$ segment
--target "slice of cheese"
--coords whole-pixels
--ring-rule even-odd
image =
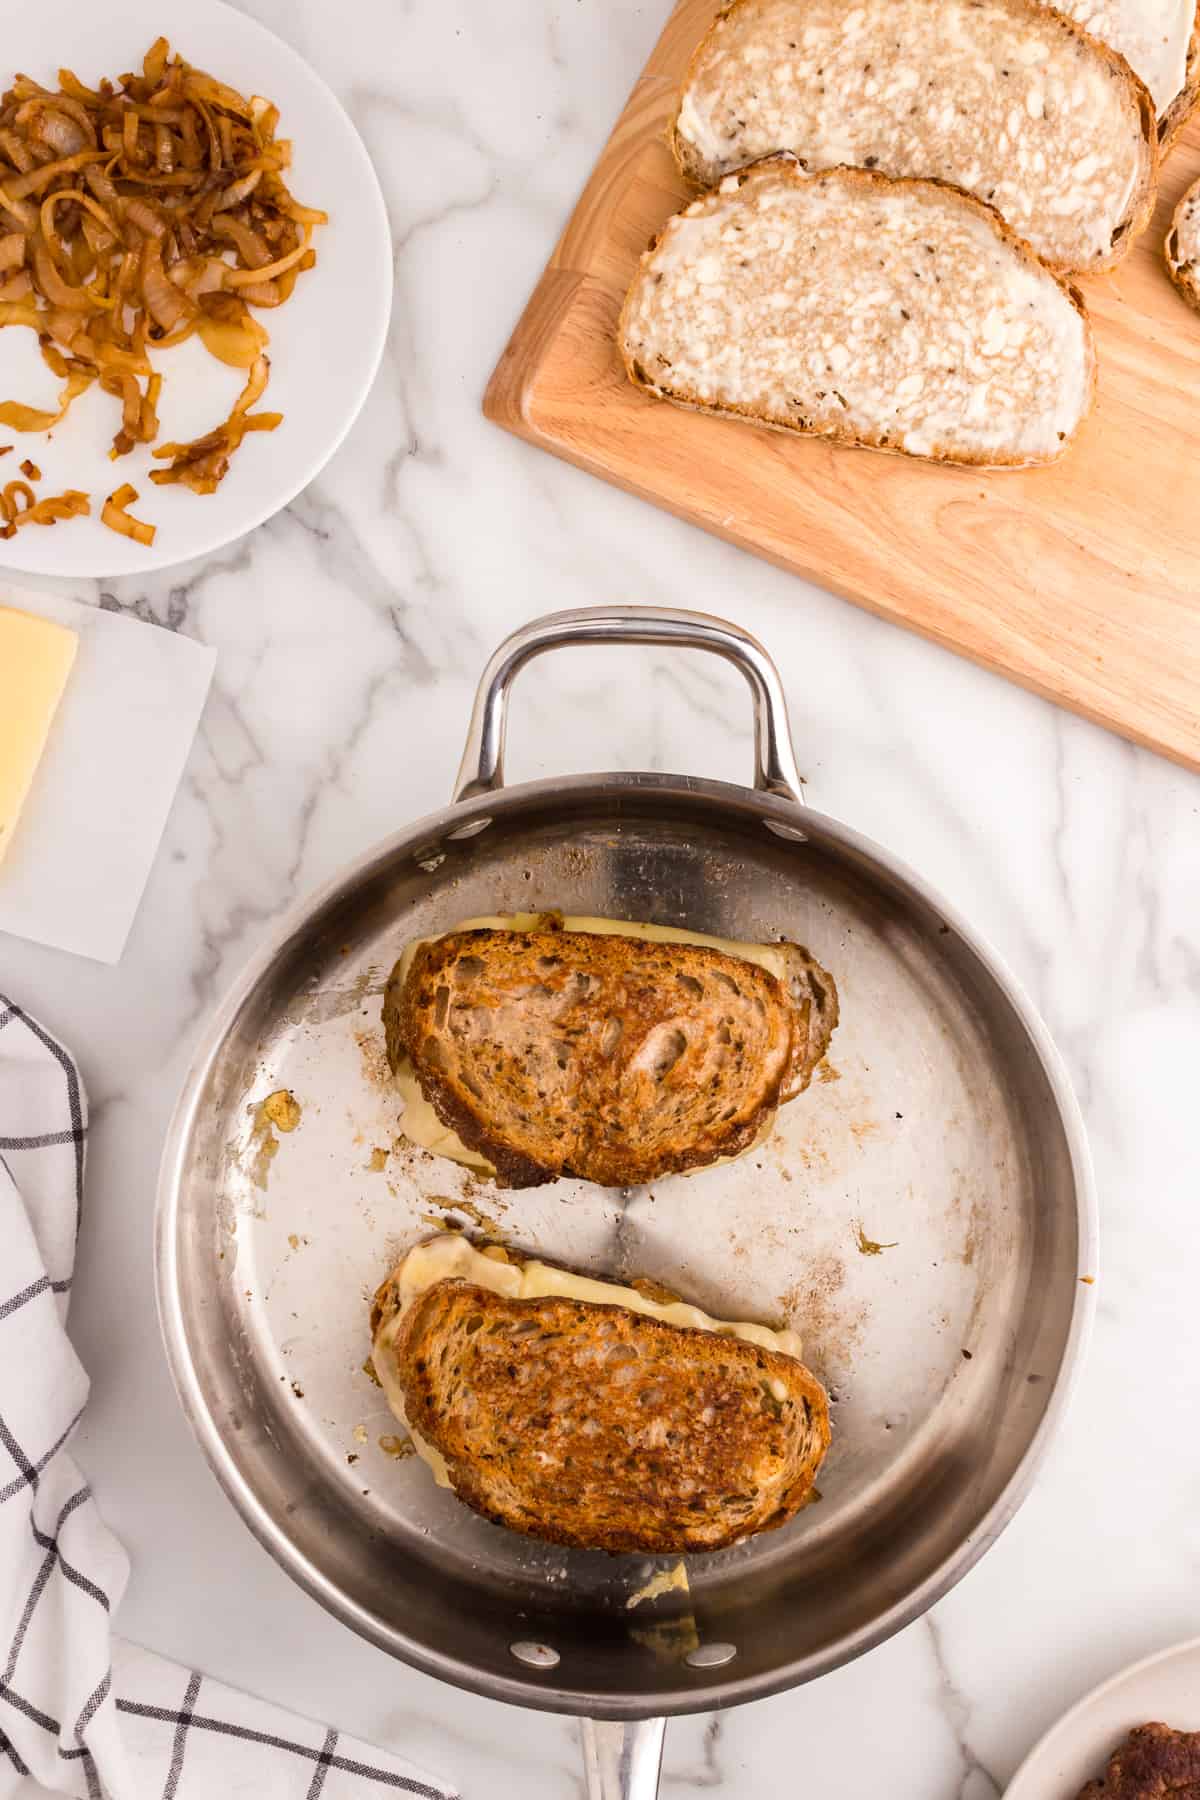
[[[76,633],[42,617],[0,606],[0,863],[4,859],[45,749],[51,727],[76,656],[78,641]]]
[[[744,942],[677,927],[583,915],[561,915],[564,930],[602,935],[617,935],[649,941],[692,944],[713,949],[760,966],[786,984],[789,975],[786,954],[780,946]],[[395,1070],[394,1080],[405,1104],[400,1127],[409,1142],[489,1176],[495,1173],[493,1165],[479,1153],[468,1148],[453,1129],[445,1125],[423,1093],[414,1071],[405,1057]],[[487,915],[470,918],[451,928],[454,932],[481,928],[534,932],[552,915],[523,912],[504,915]],[[415,939],[406,946],[399,961],[398,979],[403,981],[420,945],[429,940]],[[770,1132],[774,1119],[767,1119],[757,1140],[739,1155],[749,1154]],[[720,1163],[736,1159],[720,1158]]]
[[[456,1277],[513,1299],[560,1297],[598,1304],[615,1305],[669,1324],[735,1337],[763,1348],[801,1359],[801,1337],[789,1329],[717,1318],[682,1300],[657,1301],[628,1286],[577,1274],[534,1260],[521,1263],[497,1245],[481,1252],[460,1235],[447,1234],[410,1249],[393,1276],[400,1303],[395,1312],[379,1329],[372,1345],[372,1363],[392,1413],[408,1430],[418,1454],[429,1465],[439,1486],[451,1486],[444,1458],[413,1431],[405,1415],[403,1394],[394,1347],[406,1314],[418,1297],[440,1280]],[[784,1398],[782,1384],[774,1383],[777,1398]]]

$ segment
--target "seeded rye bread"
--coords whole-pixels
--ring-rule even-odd
[[[800,945],[775,946],[789,960],[786,984],[762,967],[713,948],[549,928],[531,931],[467,929],[421,943],[407,965],[402,958],[385,989],[383,1018],[391,1067],[407,1057],[427,1100],[467,1146],[489,1159],[502,1186],[526,1187],[574,1174],[607,1186],[630,1186],[738,1154],[754,1142],[780,1103],[806,1087],[837,1023],[837,991],[832,979]]]
[[[1160,154],[1165,154],[1171,147],[1185,125],[1200,106],[1200,0],[1191,0],[1193,8],[1193,25],[1186,58],[1186,73],[1183,87],[1160,120]]]
[[[663,1554],[716,1550],[787,1522],[802,1506],[830,1441],[828,1407],[823,1387],[796,1358],[727,1336],[676,1326],[614,1306],[558,1298],[512,1299],[459,1279],[443,1279],[414,1301],[395,1339],[395,1363],[410,1427],[444,1456],[453,1491],[471,1509],[512,1530],[563,1545],[611,1551]],[[376,1300],[376,1331],[396,1299],[386,1283]]]
[[[1168,271],[1185,299],[1200,311],[1200,181],[1197,181],[1183,197],[1175,213],[1164,247]]]
[[[1057,9],[1123,56],[1150,91],[1158,114],[1160,155],[1166,152],[1200,99],[1200,8],[1195,0],[1058,0]]]
[[[717,19],[691,59],[671,133],[673,151],[684,175],[705,187],[744,164],[781,150],[792,150],[811,173],[843,164],[950,182],[995,205],[1010,226],[1060,273],[1099,271],[1117,264],[1150,216],[1157,165],[1157,124],[1152,97],[1121,56],[1060,14],[1029,0],[734,0]]]
[[[647,392],[699,410],[859,446],[987,467],[1020,467],[1053,461],[1063,452],[1091,406],[1095,351],[1078,292],[1048,270],[988,206],[945,184],[842,168],[807,176],[794,156],[781,153],[731,175],[670,220],[642,258],[622,310],[618,341],[629,377]]]

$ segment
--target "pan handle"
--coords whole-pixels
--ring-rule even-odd
[[[585,1773],[585,1800],[657,1800],[666,1719],[660,1717],[632,1722],[584,1719],[581,1723]]]
[[[760,642],[739,626],[703,613],[638,606],[616,606],[561,611],[533,621],[508,637],[493,654],[480,680],[454,794],[455,803],[502,788],[509,691],[518,672],[534,657],[558,647],[592,644],[649,644],[708,651],[735,665],[747,679],[753,700],[755,751],[755,788],[800,804],[803,781],[797,766],[789,726],[786,701],[778,671]]]

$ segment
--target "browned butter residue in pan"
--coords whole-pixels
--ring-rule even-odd
[[[259,1114],[278,1130],[286,1134],[293,1132],[301,1123],[302,1107],[290,1089],[279,1089],[268,1096],[261,1105]]]
[[[446,1214],[461,1214],[494,1241],[501,1241],[504,1234],[500,1222],[472,1199],[465,1197],[453,1198],[441,1195],[428,1195],[427,1200],[428,1204]],[[437,1214],[421,1213],[423,1218],[441,1230],[464,1230],[460,1221],[442,1217]],[[504,1203],[497,1198],[494,1203],[502,1210],[506,1210]]]
[[[290,1089],[279,1089],[267,1096],[255,1109],[251,1137],[251,1150],[250,1175],[255,1185],[265,1191],[268,1185],[272,1161],[280,1149],[276,1130],[288,1134],[294,1132],[301,1122],[302,1106]]]
[[[379,1437],[378,1442],[380,1449],[387,1455],[396,1460],[403,1460],[415,1454],[415,1445],[410,1437],[391,1434],[386,1434]]]
[[[868,1237],[861,1221],[856,1221],[854,1225],[854,1233],[856,1245],[861,1255],[876,1256],[889,1249],[897,1247],[899,1241],[881,1242]]]

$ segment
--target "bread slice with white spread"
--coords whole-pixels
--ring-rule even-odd
[[[1200,180],[1186,192],[1176,211],[1164,247],[1168,270],[1172,279],[1190,305],[1200,311]]]
[[[1057,272],[1093,272],[1116,265],[1150,217],[1158,163],[1155,102],[1121,56],[1060,14],[1031,0],[733,0],[701,42],[686,73],[671,134],[674,153],[684,176],[706,186],[744,164],[779,151],[792,150],[811,173],[842,165],[951,182],[995,206],[1012,228]]]
[[[1170,146],[1200,99],[1200,8],[1196,0],[1059,0],[1057,9],[1123,56],[1150,91],[1158,115],[1160,151]]]
[[[794,157],[780,154],[733,174],[671,219],[641,261],[620,317],[619,344],[629,377],[646,392],[688,407],[850,444],[977,466],[1016,467],[1051,462],[1065,450],[1089,409],[1095,380],[1091,332],[1078,294],[1043,265],[989,207],[946,185],[843,168],[808,176]]]

